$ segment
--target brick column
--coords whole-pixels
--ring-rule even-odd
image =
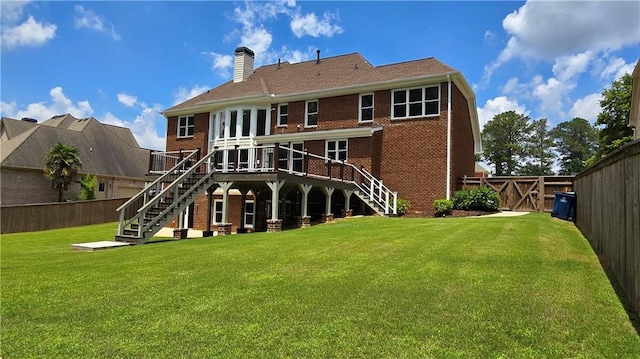
[[[178,240],[187,238],[188,230],[189,229],[184,228],[180,228],[178,229],[174,229],[173,232],[173,239]]]
[[[232,223],[219,223],[218,225],[217,223],[217,228],[218,236],[232,235],[231,234]]]
[[[327,214],[322,214],[321,222],[326,223],[334,222],[334,218],[333,213],[329,213]]]
[[[343,209],[342,212],[342,217],[345,218],[352,217],[352,213],[353,211],[352,209],[348,209],[348,210]]]
[[[270,219],[271,220],[267,220],[267,232],[270,233],[281,232],[282,230],[282,220],[278,219],[274,220]]]
[[[298,222],[298,228],[305,228],[310,227],[310,216],[302,216],[304,217],[299,217]]]

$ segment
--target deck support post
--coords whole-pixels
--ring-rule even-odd
[[[218,228],[218,235],[227,235],[231,234],[231,223],[228,222],[228,213],[229,191],[230,188],[233,184],[233,182],[228,181],[226,182],[218,182],[218,184],[221,188],[223,192],[223,196],[222,203],[223,201],[222,210],[222,223],[219,223]]]
[[[214,186],[212,186],[207,189],[207,213],[206,228],[204,232],[203,230],[203,237],[209,237],[213,236],[213,231],[211,230],[211,226],[212,208],[213,198]]]
[[[350,200],[351,196],[354,192],[354,190],[347,189],[343,189],[343,192],[345,200],[345,204],[342,215],[343,218],[350,217],[352,216],[352,211],[350,207]]]
[[[308,215],[308,195],[313,186],[312,185],[298,184],[301,191],[302,197],[302,201],[301,214],[298,225],[299,229],[300,228],[310,227],[310,218]]]
[[[241,194],[241,201],[240,220],[240,224],[237,230],[237,233],[247,233],[247,231],[245,227],[245,217],[246,201],[246,197],[249,190],[249,188],[245,186],[240,186],[239,190]]]
[[[266,184],[270,189],[272,193],[271,204],[271,218],[267,222],[267,232],[280,232],[282,229],[282,220],[278,218],[279,206],[279,193],[285,182],[283,181],[267,181]]]
[[[322,216],[322,222],[333,222],[334,216],[333,218],[333,213],[331,213],[332,195],[335,189],[334,187],[322,187],[325,194],[326,201],[325,212]]]

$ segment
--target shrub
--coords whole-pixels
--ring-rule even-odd
[[[470,210],[493,211],[497,211],[500,204],[500,197],[495,191],[488,187],[481,187],[472,191],[464,190],[455,192],[453,199],[453,208],[457,210]]]
[[[90,200],[95,199],[95,187],[97,179],[97,176],[93,175],[86,175],[81,178],[80,183],[81,188],[78,196],[80,200]]]
[[[402,216],[406,214],[410,206],[409,202],[407,200],[398,198],[400,199],[397,200],[397,215],[401,217]]]
[[[470,208],[474,210],[489,211],[497,211],[500,203],[500,197],[495,191],[488,187],[481,187],[472,192],[472,208]]]
[[[439,217],[443,217],[451,213],[451,212],[453,208],[453,201],[445,199],[436,199],[434,202],[434,208],[436,212],[436,216]]]
[[[453,200],[453,208],[457,210],[468,210],[471,205],[472,198],[472,194],[471,191],[465,190],[460,190],[462,191],[457,191],[454,193]]]

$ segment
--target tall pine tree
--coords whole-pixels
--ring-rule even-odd
[[[552,168],[555,161],[556,155],[553,149],[554,143],[548,128],[548,122],[546,118],[542,118],[532,122],[531,127],[531,131],[526,139],[525,148],[527,159],[525,164],[519,171],[521,175],[540,176],[553,175],[554,172]]]
[[[574,175],[584,170],[586,161],[588,159],[595,154],[598,142],[597,130],[587,120],[577,117],[569,121],[563,122],[557,125],[551,132],[559,156],[558,161],[560,169],[558,174],[565,175]]]
[[[513,175],[517,173],[519,167],[519,163],[526,155],[525,147],[527,142],[527,137],[531,130],[531,126],[529,123],[530,118],[522,114],[519,114],[514,111],[509,111],[496,115],[493,119],[486,123],[482,132],[482,138],[484,150],[484,160],[494,165],[496,170],[496,175]]]

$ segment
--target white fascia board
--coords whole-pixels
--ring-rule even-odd
[[[317,98],[317,99],[358,93],[373,92],[377,90],[386,90],[396,88],[417,86],[429,83],[438,83],[447,81],[447,75],[459,74],[459,71],[441,74],[420,76],[367,84],[362,84],[304,92],[278,95],[279,94],[262,94],[236,98],[232,99],[225,99],[199,102],[194,106],[187,108],[161,112],[166,117],[198,113],[210,111],[217,107],[224,107],[249,103],[254,104],[266,104],[292,102]]]
[[[326,140],[343,139],[365,137],[371,137],[373,133],[382,130],[384,127],[358,127],[360,128],[340,129],[318,131],[300,132],[290,133],[274,134],[262,136],[256,136],[255,139],[256,144],[271,144],[278,143],[297,142],[317,140]]]

